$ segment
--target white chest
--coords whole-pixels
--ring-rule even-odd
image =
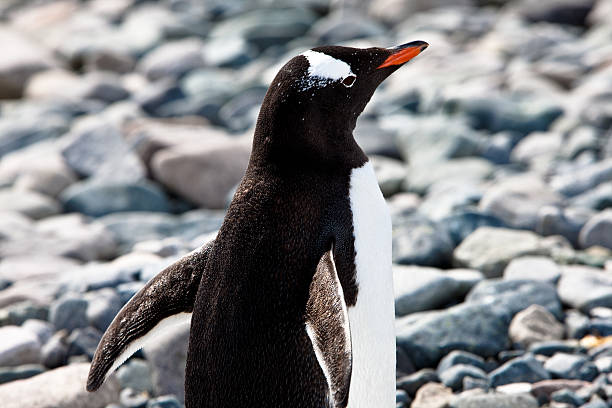
[[[352,408],[390,408],[395,406],[395,355],[394,302],[391,263],[391,221],[388,209],[378,185],[371,162],[367,162],[364,166],[352,170],[350,184],[350,200],[353,219],[356,256],[355,261],[358,292],[356,305],[348,308],[353,354],[353,367],[348,406]]]

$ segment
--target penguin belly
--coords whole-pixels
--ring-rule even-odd
[[[349,194],[354,228],[356,280],[358,287],[356,304],[348,308],[353,355],[352,371],[348,408],[395,407],[396,358],[394,318],[394,304],[391,251],[391,220],[389,210],[380,189],[371,163],[367,162],[361,167],[353,169],[351,173]]]

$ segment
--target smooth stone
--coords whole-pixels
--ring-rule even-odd
[[[573,379],[588,381],[592,381],[598,374],[597,367],[583,356],[563,353],[557,353],[545,362],[544,367],[554,378]]]
[[[455,399],[451,389],[444,386],[445,385],[433,382],[432,383],[428,383],[419,388],[417,392],[414,400],[411,406],[413,408],[443,408],[448,407],[451,402]]]
[[[564,389],[560,390],[556,391],[551,394],[551,400],[556,402],[565,403],[569,404],[576,407],[581,406],[586,402],[581,398],[574,392],[572,390]]]
[[[21,153],[21,149],[28,148],[33,148],[43,141],[54,141],[68,130],[69,122],[69,115],[58,113],[46,113],[32,112],[12,117],[7,116],[0,119],[0,157]]]
[[[401,264],[440,267],[447,266],[450,262],[452,252],[454,248],[453,242],[448,233],[439,223],[435,223],[421,216],[412,216],[402,221],[400,225],[396,226],[393,236],[393,262]]]
[[[239,37],[233,37],[231,38],[218,38],[210,40],[203,46],[202,51],[204,61],[209,66],[234,68],[238,68],[250,62],[255,58],[257,53],[256,49],[243,38]]]
[[[395,132],[384,130],[380,126],[376,121],[367,118],[362,115],[358,118],[356,127],[353,132],[353,136],[357,143],[368,156],[376,155],[389,157],[395,159],[402,159],[395,140]]]
[[[15,367],[0,367],[0,384],[2,384],[13,381],[17,380],[26,379],[40,374],[45,371],[45,368],[39,364],[28,364]]]
[[[0,65],[0,99],[7,99],[20,98],[27,82],[31,76],[37,72],[60,65],[53,56],[51,50],[44,47],[39,43],[22,34],[18,31],[4,26],[0,32],[0,48],[4,50],[2,61]]]
[[[94,327],[101,331],[105,331],[122,307],[123,304],[119,296],[115,290],[108,288],[97,291],[89,292],[86,294],[87,304],[87,312],[86,312],[89,323]]]
[[[97,219],[101,223],[110,231],[124,253],[130,251],[133,246],[138,242],[155,239],[161,239],[168,236],[175,235],[178,228],[179,223],[176,216],[164,213],[134,212],[128,213],[114,213]]]
[[[170,205],[168,199],[162,190],[155,184],[148,182],[129,183],[105,182],[97,181],[95,182],[85,182],[74,184],[63,192],[60,198],[66,211],[77,212],[93,217],[97,217],[116,212],[137,211],[170,212]]]
[[[68,357],[67,331],[58,331],[43,345],[41,352],[41,362],[46,367],[52,369],[65,365]]]
[[[563,137],[560,133],[554,132],[532,132],[518,142],[511,154],[511,161],[526,165],[532,170],[546,170],[548,165],[561,149],[563,145]]]
[[[391,26],[406,21],[416,14],[421,15],[428,14],[427,11],[432,10],[432,11],[447,10],[456,11],[451,7],[464,8],[468,8],[474,4],[472,0],[438,0],[434,1],[426,0],[419,0],[407,2],[395,0],[376,0],[368,3],[368,13],[373,16]],[[450,20],[455,22],[455,19]]]
[[[610,356],[605,356],[598,358],[594,360],[594,363],[600,373],[612,373],[612,355],[608,355]]]
[[[579,240],[581,247],[586,248],[593,246],[601,246],[612,250],[612,209],[607,209],[593,216],[584,226],[580,232]]]
[[[553,261],[549,258],[536,256],[526,256],[511,260],[507,267],[505,268],[503,276],[505,280],[537,280],[547,282],[555,285],[561,277],[561,268]]]
[[[298,38],[306,33],[317,19],[312,11],[299,7],[285,9],[271,8],[265,8],[249,11],[227,19],[215,25],[210,34],[211,38],[222,38],[241,37],[259,49],[264,49],[276,45],[284,45],[294,38]]]
[[[224,140],[218,140],[214,143],[205,142],[177,146],[162,150],[154,154],[151,164],[153,176],[169,189],[206,208],[225,208],[225,195],[239,182],[243,175],[247,165],[250,152],[250,144],[245,140],[237,140],[228,138]],[[193,180],[192,174],[198,174],[197,180]]]
[[[116,256],[117,245],[110,231],[101,224],[96,222],[91,222],[80,214],[66,214],[46,218],[38,222],[28,233],[4,243],[0,250],[0,255],[8,257],[18,256],[16,257],[31,256],[32,252],[40,255],[32,259],[42,262],[50,257],[56,258],[61,256],[83,261],[99,260],[106,259]],[[40,279],[44,276],[36,274],[46,272],[43,268],[38,267],[32,271],[32,278]],[[66,263],[66,270],[74,269]]]
[[[464,114],[470,121],[472,128],[487,130],[492,133],[507,131],[516,132],[524,135],[538,131],[546,131],[554,121],[564,113],[561,106],[550,100],[543,99],[519,101],[496,95],[486,96],[472,96],[468,93],[462,96],[457,95],[445,101],[445,111]]]
[[[464,391],[473,390],[481,390],[486,392],[490,389],[489,383],[489,379],[479,379],[471,377],[464,377],[462,387]]]
[[[549,373],[544,368],[540,362],[535,359],[533,355],[528,354],[511,360],[501,366],[490,373],[490,386],[495,387],[503,386],[503,385],[523,382],[534,383],[551,378]]]
[[[411,399],[404,390],[396,390],[396,403],[410,403],[411,401]]]
[[[45,320],[41,320],[33,318],[31,318],[22,323],[21,327],[35,334],[39,340],[40,344],[45,344],[52,336],[55,330],[55,328],[52,324]]]
[[[561,197],[553,191],[537,176],[529,174],[528,175],[512,176],[505,179],[486,190],[479,204],[479,209],[486,213],[496,216],[507,225],[519,229],[535,230],[538,220],[538,212],[541,207],[561,203]]]
[[[465,350],[483,357],[492,357],[509,346],[507,332],[510,319],[491,303],[484,303],[470,302],[451,307],[441,312],[430,312],[413,320],[413,315],[407,316],[412,319],[407,321],[400,319],[396,321],[397,344],[405,351],[413,362],[416,368],[435,366],[443,356],[453,350]]]
[[[51,306],[49,316],[49,321],[59,330],[64,329],[70,331],[79,328],[84,328],[88,326],[87,312],[88,302],[83,298],[72,295],[56,300]]]
[[[532,393],[538,400],[547,401],[549,400],[551,395],[555,392],[562,389],[566,389],[576,391],[588,385],[589,383],[583,381],[577,380],[553,379],[551,380],[546,380],[536,383],[532,385]]]
[[[0,325],[15,325],[19,326],[29,319],[36,319],[47,320],[49,312],[48,306],[40,305],[28,300],[25,300],[0,309]]]
[[[528,347],[528,351],[536,355],[541,355],[550,357],[557,353],[575,353],[580,351],[579,343],[570,340],[564,341],[546,341],[533,343]]]
[[[457,282],[459,286],[458,292],[462,298],[468,293],[480,282],[485,279],[483,274],[480,271],[468,269],[450,269],[445,271],[446,275],[452,278]]]
[[[481,227],[502,228],[506,227],[505,223],[497,217],[472,210],[467,210],[463,211],[460,211],[441,219],[440,224],[445,226],[449,233],[455,245],[457,246],[463,242],[468,236]]]
[[[173,395],[165,395],[167,396],[162,396],[148,400],[146,408],[183,408],[183,404]]]
[[[151,379],[151,370],[149,364],[142,359],[132,358],[117,370],[116,376],[122,388],[130,388],[137,392],[145,392],[152,393],[153,389],[153,385]]]
[[[338,10],[318,20],[312,27],[309,34],[315,37],[318,44],[333,44],[361,38],[383,36],[385,32],[385,28],[376,21],[360,14],[349,10]]]
[[[585,192],[575,196],[570,199],[570,204],[574,207],[582,209],[584,213],[591,215],[595,211],[601,211],[612,206],[612,183],[605,182]],[[581,227],[587,222],[589,217],[584,217],[586,218],[580,226]],[[576,231],[576,236],[577,238],[580,231]]]
[[[55,198],[64,189],[76,180],[74,173],[68,168],[59,152],[55,142],[39,142],[32,145],[4,155],[0,163],[0,185],[13,184],[15,189],[33,191]],[[42,123],[37,125],[42,129],[49,129],[49,124]]]
[[[233,133],[247,132],[255,125],[258,115],[259,109],[264,99],[266,92],[266,88],[262,86],[256,85],[248,88],[231,98],[220,107],[218,114],[220,125],[225,127]]]
[[[514,147],[520,138],[520,136],[512,132],[500,132],[489,138],[483,149],[482,157],[497,165],[507,164],[510,162],[511,152]]]
[[[608,404],[602,400],[599,399],[588,403],[581,406],[580,408],[609,408]]]
[[[35,99],[66,100],[78,102],[86,99],[97,100],[106,103],[113,103],[127,98],[130,95],[122,85],[119,77],[109,72],[92,72],[79,76],[63,69],[56,69],[42,72],[34,75],[28,83],[25,93],[25,97]]]
[[[471,377],[476,379],[487,380],[488,378],[486,372],[479,368],[471,365],[463,364],[457,364],[439,373],[441,382],[454,391],[460,390],[462,387],[464,378]]]
[[[402,266],[396,265],[393,269],[394,288],[395,296],[395,312],[397,316],[401,316],[417,312],[439,308],[452,302],[460,296],[458,283],[454,279],[437,269],[425,267],[413,266]]]
[[[591,309],[597,307],[612,307],[612,278],[601,269],[582,266],[564,266],[562,269],[562,275],[558,285],[558,292],[559,296],[564,303],[574,308],[587,312]]]
[[[539,405],[535,398],[527,394],[509,395],[511,394],[488,394],[468,395],[460,394],[453,404],[452,403],[451,408],[489,408],[493,407],[498,408],[537,408]]]
[[[425,116],[390,115],[381,120],[381,125],[384,130],[397,132],[397,142],[404,161],[410,163],[411,166],[424,166],[431,169],[434,163],[440,163],[452,158],[469,157],[479,152],[481,136],[461,120],[449,118],[441,115]]]
[[[485,369],[485,362],[483,358],[474,354],[459,350],[452,351],[443,358],[438,365],[437,370],[438,373],[448,370],[451,367],[460,364],[473,366],[483,370]]]
[[[407,172],[403,162],[382,156],[370,156],[370,160],[373,166],[381,191],[386,198],[400,191],[403,182]]]
[[[153,240],[138,242],[133,248],[133,252],[147,252],[161,257],[178,256],[190,251],[189,250],[189,246],[182,240],[176,237],[170,237],[160,240]]]
[[[554,286],[545,282],[526,280],[521,281],[517,280],[512,281],[498,280],[484,280],[475,286],[466,298],[466,302],[476,303],[481,302],[485,303],[494,301],[497,308],[510,319],[515,315],[525,309],[533,305],[538,305],[542,306],[559,319],[563,317],[562,306]]]
[[[67,340],[68,344],[68,357],[77,356],[85,356],[90,361],[92,360],[96,349],[102,337],[103,333],[92,327],[85,327],[87,328],[73,330]]]
[[[3,408],[99,408],[119,399],[119,385],[112,375],[96,393],[88,393],[84,387],[89,369],[90,363],[78,363],[46,372],[24,380],[14,381],[0,386],[0,398],[3,402]]]
[[[512,341],[527,347],[534,343],[550,340],[562,340],[565,330],[563,325],[556,320],[555,316],[550,313],[547,309],[539,305],[533,305],[515,315],[509,327],[509,336]]]
[[[541,23],[543,22],[557,24],[564,24],[578,26],[585,26],[587,21],[588,16],[596,2],[592,0],[565,1],[561,0],[548,0],[542,1],[524,0],[517,3],[518,12],[531,23]]]
[[[475,205],[482,199],[482,188],[476,185],[470,180],[454,180],[451,178],[438,181],[429,188],[418,211],[434,220],[438,220],[450,218],[452,219],[454,215],[461,215],[467,212],[473,212]]]
[[[502,276],[503,270],[512,259],[527,255],[547,255],[548,250],[537,235],[531,232],[488,227],[480,227],[467,237],[454,251],[453,256],[455,265],[481,270],[489,278]]]
[[[41,356],[41,345],[37,336],[30,331],[17,326],[4,326],[0,328],[0,366],[17,366],[25,364],[39,364]]]
[[[438,163],[434,166],[418,165],[410,165],[406,181],[406,190],[421,194],[427,192],[431,189],[438,183],[442,182],[455,183],[460,185],[467,184],[478,184],[489,177],[493,173],[494,167],[490,162],[482,158],[470,157],[458,158],[451,159]]]
[[[575,207],[561,208],[554,206],[546,206],[541,208],[538,212],[538,218],[535,230],[538,234],[545,236],[560,235],[564,237],[570,241],[574,247],[578,247],[578,239],[580,231],[593,214],[593,212],[587,208],[580,208],[585,206],[579,205]]]
[[[62,150],[62,154],[68,166],[76,173],[85,177],[97,176],[102,178],[107,182],[115,181],[128,182],[141,181],[145,176],[146,171],[143,164],[123,138],[119,129],[114,125],[107,123],[100,118],[89,117],[75,124],[69,134],[64,137],[64,146]]]
[[[612,180],[612,157],[589,165],[583,166],[570,172],[560,174],[551,178],[550,185],[556,191],[568,197],[576,196],[592,189],[602,183]]]
[[[147,360],[151,365],[152,378],[155,395],[174,394],[180,401],[184,401],[184,383],[186,362],[190,325],[180,325],[167,330],[166,332],[158,337],[155,342],[148,343],[143,350]]]
[[[229,135],[226,131],[209,125],[197,122],[183,122],[146,118],[139,118],[129,122],[124,128],[126,132],[125,136],[128,143],[133,144],[136,152],[146,165],[150,165],[151,157],[157,152],[163,149],[175,146],[190,144],[197,144],[203,140],[210,141],[220,140],[225,141]]]
[[[150,79],[154,81],[161,78],[172,77],[179,77],[195,69],[203,67],[205,63],[203,56],[204,42],[198,38],[187,38],[184,39],[166,42],[145,55],[139,63],[137,69],[145,74]]]
[[[397,380],[397,388],[406,391],[408,395],[412,397],[416,395],[417,390],[425,384],[435,382],[440,382],[438,374],[433,370],[429,368],[425,368],[407,376],[402,377]]]
[[[165,117],[184,116],[178,115],[169,108],[174,104],[185,98],[185,94],[175,81],[165,78],[154,82],[148,83],[134,93],[133,99],[137,102],[141,109],[148,114],[155,117]]]
[[[0,211],[14,211],[33,219],[41,219],[61,212],[61,206],[52,198],[34,191],[21,190],[6,188],[0,190]]]

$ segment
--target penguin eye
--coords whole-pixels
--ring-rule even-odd
[[[348,76],[342,80],[342,84],[346,87],[352,87],[356,79],[356,76],[352,75],[350,75]]]

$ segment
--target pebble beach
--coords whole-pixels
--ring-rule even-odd
[[[395,73],[378,89],[356,125],[355,138],[371,160],[392,215],[397,354],[396,408],[612,408],[612,1],[606,0],[345,0],[159,0],[5,0],[0,3],[0,406],[7,408],[181,408],[189,326],[176,328],[135,354],[95,393],[85,392],[85,378],[98,341],[121,307],[159,271],[214,237],[248,162],[255,120],[267,87],[280,67],[292,57],[316,46],[388,47],[419,39],[431,44],[424,53]]]

